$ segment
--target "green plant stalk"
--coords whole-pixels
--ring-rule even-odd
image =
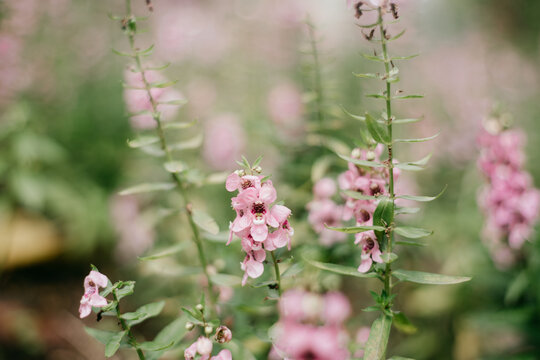
[[[119,301],[116,294],[116,290],[115,289],[112,293],[114,301],[116,302],[115,310],[117,318],[119,322],[122,329],[127,332],[128,340],[129,344],[135,349],[140,360],[145,360],[145,356],[143,352],[139,347],[137,342],[125,320],[121,317],[121,313],[119,307]]]
[[[388,155],[387,164],[389,171],[389,192],[390,198],[393,204],[392,211],[394,211],[395,203],[393,164],[393,150],[392,119],[391,96],[391,85],[388,80],[390,76],[390,61],[387,49],[387,40],[385,36],[383,16],[382,14],[382,10],[379,6],[378,13],[378,17],[379,29],[381,40],[382,53],[385,67],[386,95],[387,128],[390,140],[390,142],[387,146]],[[392,284],[391,273],[391,264],[387,263],[384,274],[384,289],[387,296],[391,295]],[[387,240],[387,244],[385,252],[389,254],[392,252],[392,244],[393,240],[392,231],[392,224],[388,224],[386,232]]]
[[[217,299],[213,289],[213,283],[207,269],[208,264],[199,230],[193,219],[191,204],[185,188],[184,183],[177,173],[170,173],[177,186],[183,201],[183,206],[186,211],[188,221],[193,234],[193,240],[196,245],[200,262],[208,284],[208,291],[211,296],[214,307]],[[151,92],[151,86],[146,77],[142,64],[141,57],[137,52],[135,45],[134,32],[129,30],[127,33],[128,35],[130,46],[136,65],[136,70],[141,73],[142,78],[146,91],[151,103],[152,109],[152,117],[157,124],[156,131],[160,141],[160,145],[165,154],[168,163],[173,160],[172,156],[167,144],[161,120],[161,115],[157,108],[158,105]],[[131,10],[131,0],[126,0],[126,10],[128,18],[134,17]]]
[[[275,252],[273,251],[271,251],[272,260],[273,260],[274,267],[276,278],[277,287],[279,296],[281,297],[282,293],[281,281],[281,277],[279,267],[278,262],[275,256]]]
[[[315,36],[314,25],[309,22],[307,24],[312,52],[314,64],[314,88],[316,96],[317,112],[317,119],[321,124],[324,120],[323,109],[323,105],[324,101],[320,67],[319,55]]]

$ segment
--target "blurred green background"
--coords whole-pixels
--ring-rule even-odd
[[[123,14],[123,1],[0,0],[0,359],[102,359],[102,346],[83,332],[82,324],[94,326],[94,319],[78,320],[77,310],[84,278],[92,262],[112,279],[137,279],[136,293],[126,305],[133,308],[152,299],[168,299],[163,316],[142,326],[139,334],[150,337],[183,306],[196,303],[200,285],[188,230],[174,209],[180,200],[170,193],[120,197],[117,191],[137,183],[168,178],[158,161],[126,146],[137,132],[125,108],[122,83],[127,59],[114,55],[111,50],[128,48],[118,22],[108,19],[108,14]],[[426,120],[400,132],[426,137],[441,130],[440,138],[425,145],[404,145],[395,151],[399,159],[412,160],[431,152],[435,153],[427,171],[403,176],[405,190],[428,196],[448,185],[446,193],[409,220],[436,230],[427,248],[400,251],[400,268],[474,276],[470,283],[448,287],[401,285],[397,304],[420,329],[413,336],[392,332],[390,353],[422,359],[540,359],[540,247],[537,234],[525,247],[521,261],[513,270],[501,271],[495,267],[480,238],[483,219],[475,202],[482,179],[476,168],[476,133],[495,105],[514,115],[514,125],[528,133],[527,166],[537,184],[540,177],[539,87],[540,3],[534,0],[507,1],[503,0],[409,0],[400,2],[401,23],[391,26],[394,33],[406,26],[407,32],[390,50],[397,55],[421,54],[400,66],[403,90],[427,95],[396,107],[401,117],[424,116]],[[271,175],[280,199],[293,209],[295,259],[302,253],[312,253],[326,260],[354,265],[358,258],[351,241],[324,249],[306,221],[305,204],[311,200],[313,180],[324,174],[335,177],[347,167],[333,152],[353,148],[360,135],[360,125],[342,110],[358,114],[380,108],[363,97],[379,85],[353,76],[352,72],[370,72],[374,66],[359,55],[372,52],[345,1],[325,0],[156,0],[150,15],[143,0],[135,1],[136,14],[151,16],[138,40],[142,46],[156,43],[152,64],[172,63],[163,76],[179,80],[175,86],[189,101],[176,116],[185,121],[196,120],[195,127],[179,137],[192,140],[203,132],[202,146],[175,154],[198,170],[191,175],[195,182],[203,182],[203,175],[235,170],[234,160],[244,154],[250,161],[263,154],[263,170]],[[264,332],[277,319],[263,291],[247,287],[235,290],[227,318],[234,325],[235,337],[258,358],[263,359],[267,351]],[[348,295],[356,312],[350,328],[371,324],[373,314],[359,311],[372,302],[367,290],[379,286],[368,281],[338,277],[306,268],[300,280],[285,286],[304,286],[313,290],[340,289]],[[224,232],[234,215],[224,184],[217,181],[194,190],[193,201],[212,215]],[[223,236],[205,241],[213,265],[219,272],[240,275],[240,244],[224,247]],[[154,262],[137,260],[137,256],[180,242],[188,242],[180,255]],[[311,42],[316,41],[319,67],[314,67]],[[320,85],[325,96],[318,102],[314,95]],[[310,36],[306,19],[315,27]],[[115,357],[129,359],[129,351]]]

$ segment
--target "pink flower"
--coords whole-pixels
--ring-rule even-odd
[[[322,178],[316,182],[313,188],[314,197],[318,199],[322,199],[331,198],[336,192],[336,185],[334,180],[330,178]]]
[[[96,307],[100,308],[108,305],[107,301],[104,297],[99,294],[99,288],[105,288],[108,284],[109,281],[107,277],[97,271],[92,270],[89,275],[85,277],[84,282],[84,286],[85,292],[81,299],[79,308],[80,318],[84,318],[88,316],[92,312],[92,307]]]
[[[351,308],[350,304],[348,300],[342,293],[338,292],[330,292],[325,295],[324,300],[324,307],[322,316],[326,323],[333,324],[341,324],[350,316],[351,312]]]
[[[362,349],[359,350],[354,353],[354,357],[358,358],[362,358],[364,355],[364,351],[363,347],[364,347],[368,340],[370,332],[370,328],[368,327],[362,327],[357,331],[356,338],[356,343],[362,347]]]
[[[203,156],[207,163],[213,168],[219,170],[224,170],[229,168],[235,164],[235,159],[239,157],[244,149],[246,135],[237,117],[232,114],[225,114],[216,117],[208,121],[205,126],[205,138],[203,148]]]
[[[296,137],[302,134],[303,130],[303,124],[302,119],[304,111],[304,106],[300,90],[293,83],[283,83],[273,88],[268,96],[268,110],[271,118],[274,122],[278,130],[288,137]]]
[[[232,334],[231,330],[227,327],[222,325],[217,328],[215,335],[215,339],[219,344],[230,342],[232,339]]]
[[[201,355],[210,355],[212,351],[213,345],[211,340],[206,337],[202,336],[201,335],[196,342],[196,346],[197,352]]]
[[[365,273],[369,271],[373,262],[382,263],[381,252],[375,235],[373,231],[370,231],[357,234],[355,242],[360,246],[362,250],[361,259],[361,263],[358,268],[358,272]]]
[[[184,352],[185,360],[194,360],[197,354],[197,341],[196,341],[190,345]]]
[[[217,355],[210,358],[210,360],[232,360],[232,355],[230,351],[226,349],[222,350],[217,354]]]

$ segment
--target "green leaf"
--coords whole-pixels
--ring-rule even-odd
[[[341,107],[342,111],[346,114],[352,118],[360,121],[365,122],[365,116],[356,115],[351,113],[348,111],[342,106]]]
[[[392,120],[392,124],[396,125],[401,124],[406,124],[415,123],[420,121],[424,119],[420,118],[407,118],[405,119],[396,119]]]
[[[420,55],[421,54],[412,54],[414,55],[404,56],[395,56],[391,58],[392,61],[397,60],[408,60],[416,57]]]
[[[394,253],[385,253],[381,255],[381,257],[384,263],[390,264],[391,263],[398,259],[398,255]]]
[[[163,129],[183,129],[188,128],[196,124],[196,121],[193,121],[189,122],[171,122],[163,124]]]
[[[158,344],[168,344],[173,342],[174,346],[180,342],[183,339],[187,332],[185,326],[187,322],[187,316],[182,316],[177,318],[170,323],[160,331],[152,342]],[[147,360],[156,360],[162,357],[165,349],[159,350],[160,351],[155,350],[149,353],[145,354]]]
[[[165,344],[158,342],[152,341],[149,341],[138,344],[138,348],[145,351],[160,351],[165,350],[170,348],[174,345],[174,341],[171,342],[167,344]]]
[[[393,318],[393,325],[400,331],[406,334],[412,334],[416,333],[418,329],[416,328],[404,314],[400,312],[395,312]]]
[[[363,28],[372,28],[380,24],[380,21],[377,21],[377,22],[365,25],[360,24],[356,24],[358,27]]]
[[[393,41],[399,39],[406,31],[406,29],[402,30],[401,32],[394,36],[387,40],[389,41]]]
[[[295,276],[302,272],[304,268],[304,266],[302,263],[298,262],[290,266],[281,274],[281,278],[286,278]]]
[[[149,318],[154,317],[160,314],[166,302],[163,301],[147,304],[142,306],[135,311],[122,314],[121,318],[125,320],[130,327],[140,323],[144,321]]]
[[[436,134],[432,136],[423,138],[405,139],[395,139],[394,142],[397,143],[397,142],[410,143],[424,142],[432,140],[439,136],[439,133]]]
[[[146,146],[157,143],[159,142],[159,138],[155,136],[141,136],[137,138],[132,140],[128,140],[127,142],[129,147],[134,148],[138,148]]]
[[[119,51],[113,48],[111,49],[113,53],[120,56],[129,57],[135,57],[135,55],[130,53]]]
[[[363,57],[369,60],[380,62],[383,62],[384,64],[385,60],[384,59],[378,56],[375,56],[367,54],[362,54]]]
[[[182,106],[186,104],[187,104],[188,101],[185,99],[174,99],[176,100],[161,101],[157,101],[158,104],[165,105],[171,105]]]
[[[85,331],[101,343],[105,345],[105,356],[110,357],[114,355],[120,346],[120,343],[127,332],[127,331],[116,332],[106,331],[85,327]]]
[[[192,214],[193,220],[197,226],[211,234],[216,235],[219,233],[219,227],[215,220],[209,215],[205,212],[197,209],[193,209]]]
[[[401,270],[399,269],[392,272],[393,275],[400,280],[423,284],[431,284],[438,285],[455,284],[464,282],[469,281],[472,277],[455,276],[443,275],[424,272],[419,271]]]
[[[139,260],[144,261],[154,260],[159,259],[173,255],[178,253],[183,250],[186,246],[186,243],[184,242],[159,251],[153,254],[140,257],[138,257]]]
[[[347,233],[352,234],[364,232],[372,230],[379,231],[384,231],[386,227],[380,226],[363,226],[341,227],[330,227],[325,225],[325,227],[331,230]]]
[[[391,328],[392,318],[383,314],[373,322],[370,332],[368,340],[365,347],[363,360],[380,360],[384,359],[385,354],[389,336]]]
[[[386,100],[388,99],[386,95],[382,94],[368,94],[364,96],[367,96],[365,97],[371,98],[382,99]]]
[[[426,246],[426,244],[419,242],[417,242],[409,240],[401,240],[399,241],[395,241],[395,244],[398,245],[412,246],[416,246],[421,247]]]
[[[522,271],[514,278],[508,287],[506,291],[504,300],[505,304],[512,304],[516,302],[529,286],[529,280],[526,271]]]
[[[262,156],[259,156],[255,161],[252,166],[252,168],[255,168],[260,165],[261,162],[263,158]]]
[[[408,226],[401,226],[393,228],[395,229],[393,230],[398,234],[404,237],[411,239],[416,239],[429,236],[429,235],[433,234],[433,231],[425,229]]]
[[[168,147],[170,151],[177,151],[184,150],[195,149],[202,145],[203,141],[203,137],[202,134],[198,134],[200,135],[195,136],[189,140],[180,142],[173,144]]]
[[[181,310],[186,314],[189,321],[194,323],[195,324],[200,325],[204,325],[201,313],[190,310],[184,307],[182,307]]]
[[[131,295],[134,291],[135,281],[122,281],[119,286],[115,291],[117,299],[119,300],[127,296]]]
[[[240,286],[242,281],[243,280],[239,277],[234,275],[224,274],[212,274],[210,276],[213,283],[221,286],[236,287]]]
[[[181,161],[171,161],[164,163],[164,167],[168,173],[179,173],[184,171],[188,169],[188,168],[187,164]]]
[[[394,219],[394,202],[388,198],[384,198],[380,200],[373,214],[373,224],[376,226],[380,226],[384,229],[392,224]],[[386,249],[386,245],[387,239],[386,239],[384,230],[380,231],[378,229],[375,233],[381,245],[382,252]]]
[[[171,183],[146,183],[137,185],[123,190],[118,193],[121,195],[128,195],[142,193],[157,191],[165,191],[170,190],[176,187],[176,183]]]
[[[398,356],[394,356],[388,359],[389,360],[414,360],[416,359],[410,358],[409,358]]]
[[[418,95],[415,94],[411,95],[402,95],[394,96],[393,95],[392,100],[396,100],[413,99],[417,99],[424,98],[424,96],[422,95]]]
[[[324,263],[304,258],[305,261],[311,265],[320,269],[328,271],[342,275],[364,278],[377,278],[378,276],[375,272],[369,273],[362,273],[358,272],[357,268],[328,263]]]
[[[371,78],[375,79],[380,78],[380,76],[379,74],[371,73],[353,73],[354,76],[361,78]]]
[[[432,154],[430,154],[417,161],[411,162],[406,162],[402,163],[394,164],[394,167],[404,170],[416,171],[423,170],[425,165],[426,165],[430,158],[431,158]]]
[[[175,81],[171,81],[156,83],[152,83],[151,82],[150,87],[155,88],[164,88],[169,87],[177,83],[177,80],[173,80]]]
[[[365,195],[357,191],[347,190],[342,191],[343,194],[354,199],[361,200],[374,200],[386,198],[385,196],[381,195],[376,196],[370,195]]]
[[[417,213],[420,209],[421,208],[411,207],[396,207],[395,211],[395,215],[404,214],[413,214]]]
[[[385,126],[376,121],[373,117],[367,113],[365,114],[367,127],[374,140],[380,143],[387,144],[391,144],[391,139],[389,135],[388,131]]]
[[[373,161],[363,160],[353,158],[348,156],[342,155],[338,153],[337,155],[344,160],[348,162],[350,162],[356,165],[367,167],[371,167],[378,168],[385,167],[385,165],[384,164]]]
[[[432,201],[436,199],[442,195],[445,191],[447,187],[447,184],[443,189],[438,195],[434,196],[421,196],[405,195],[401,195],[396,197],[398,198],[415,201],[422,202],[427,202]]]

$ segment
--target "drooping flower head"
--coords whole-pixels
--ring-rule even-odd
[[[94,270],[92,270],[89,275],[85,277],[84,282],[84,294],[81,299],[79,308],[80,318],[84,318],[91,314],[92,307],[100,308],[108,305],[107,301],[104,297],[99,294],[99,288],[105,288],[109,281],[107,277],[99,272]]]
[[[260,175],[260,166],[255,166],[253,170],[250,165],[244,170],[238,170],[229,175],[226,181],[226,189],[231,192],[238,192],[236,196],[231,199],[231,204],[236,213],[236,218],[230,224],[230,233],[227,245],[232,241],[234,236],[240,238],[242,247],[247,254],[240,266],[245,273],[242,284],[246,283],[248,277],[255,278],[261,276],[264,271],[263,261],[266,257],[266,251],[271,251],[286,246],[290,249],[291,236],[295,233],[288,220],[292,211],[283,205],[274,204],[277,198],[277,193],[271,181]]]

